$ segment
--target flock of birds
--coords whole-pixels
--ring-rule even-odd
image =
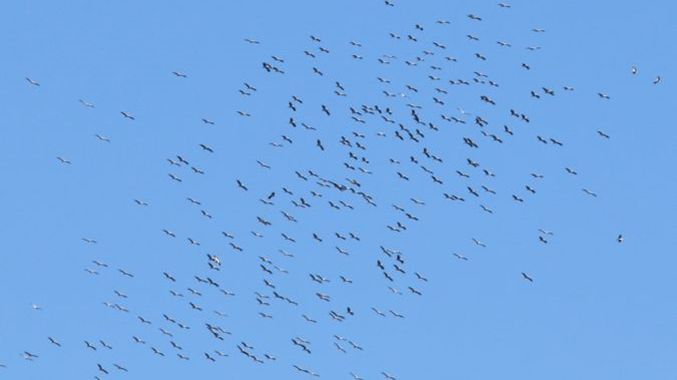
[[[531,181],[518,190],[494,187],[492,179],[499,175],[481,158],[491,144],[511,144],[512,139],[533,139],[533,143],[559,147],[567,145],[555,137],[541,135],[531,126],[538,123],[526,110],[512,108],[500,79],[478,70],[468,77],[450,79],[447,74],[458,61],[486,68],[485,61],[501,59],[477,52],[470,56],[454,57],[443,41],[426,41],[426,24],[415,24],[401,33],[390,33],[389,38],[415,47],[420,53],[404,59],[387,53],[374,59],[381,65],[402,65],[412,77],[374,79],[383,100],[378,104],[352,104],[350,88],[322,68],[322,57],[334,54],[320,37],[312,35],[300,54],[313,68],[307,75],[321,81],[331,96],[351,104],[345,108],[329,102],[317,105],[318,94],[295,94],[279,101],[288,109],[287,131],[269,143],[268,149],[312,149],[321,154],[331,151],[345,159],[325,164],[335,166],[341,176],[300,169],[290,173],[289,185],[265,189],[245,178],[232,178],[231,186],[242,193],[242,201],[263,204],[265,212],[239,218],[252,223],[251,236],[238,236],[228,231],[221,231],[220,241],[225,241],[232,253],[200,255],[204,270],[190,278],[180,278],[169,269],[158,273],[176,303],[184,310],[180,317],[166,313],[148,316],[124,305],[130,296],[117,288],[111,290],[116,300],[103,303],[122,318],[134,318],[146,331],[160,331],[165,340],[150,341],[140,335],[129,335],[128,344],[145,347],[150,355],[184,361],[216,361],[239,357],[259,365],[284,362],[289,371],[313,377],[325,375],[308,363],[316,345],[332,345],[340,355],[368,350],[355,339],[328,332],[326,342],[313,342],[301,336],[291,335],[287,344],[305,355],[304,361],[289,361],[248,342],[244,331],[233,332],[226,327],[227,315],[206,298],[207,293],[226,297],[251,297],[259,308],[253,317],[271,321],[276,315],[269,311],[271,303],[280,303],[310,326],[320,326],[330,332],[335,324],[371,317],[405,319],[405,314],[393,308],[381,309],[376,305],[365,311],[331,295],[331,286],[351,287],[350,293],[382,284],[385,292],[395,296],[423,297],[428,283],[434,281],[410,266],[407,254],[383,242],[377,247],[364,247],[364,237],[357,227],[325,235],[314,231],[302,237],[289,231],[300,231],[306,211],[313,209],[331,219],[336,211],[366,210],[396,216],[382,228],[394,234],[403,234],[420,220],[416,211],[438,201],[407,195],[399,204],[380,204],[382,194],[391,190],[370,179],[380,174],[403,184],[418,183],[407,188],[434,186],[441,201],[477,208],[477,212],[490,215],[497,212],[492,205],[503,200],[521,205],[537,194],[539,181],[550,175],[578,176],[577,170],[566,165],[548,174],[525,170]],[[298,273],[293,261],[304,253],[292,252],[295,244],[304,239],[345,257],[347,263],[355,262],[353,252],[376,250],[379,256],[364,259],[372,261],[373,275],[370,283],[356,283],[349,274],[326,268],[326,273]],[[225,256],[253,254],[246,248],[253,239],[267,239],[280,248],[276,257],[258,256],[261,286],[251,295],[228,289],[220,275]],[[195,157],[179,154],[166,158],[167,180],[180,185],[195,177],[210,175],[200,165],[218,151],[215,140],[194,146]],[[296,69],[288,65],[288,59],[268,52],[271,57],[260,63],[260,74],[236,90],[246,102],[253,102],[259,92],[256,81],[271,81]],[[36,361],[65,345],[80,345],[83,350],[98,351],[115,349],[103,339],[91,340],[46,336],[44,345],[28,348],[19,355],[27,361]],[[543,85],[526,93],[537,102],[577,92],[570,84]],[[91,361],[92,378],[99,379],[134,370],[123,363]],[[94,277],[105,271],[116,271],[120,282],[137,276],[131,271],[96,258],[85,270]],[[470,112],[453,106],[453,92],[473,87],[480,93]],[[467,157],[459,162],[444,156],[449,152],[433,150],[430,142],[443,137],[447,141],[458,141],[457,149]],[[182,342],[198,332],[213,337],[214,347],[189,352]],[[195,238],[159,225],[158,233],[202,250],[203,243]],[[320,114],[327,122],[349,124],[331,132],[304,120],[304,113]],[[203,219],[218,219],[200,199],[188,193],[184,199]],[[325,310],[325,315],[310,315],[298,297],[308,291]],[[284,288],[284,276],[304,277],[308,283],[304,289]],[[349,41],[355,61],[370,59],[362,55],[366,48],[360,41]],[[534,55],[542,46],[514,47],[509,41],[495,41],[502,49],[524,49]],[[555,232],[538,229],[538,241],[547,245]],[[275,170],[275,164],[256,159],[255,167],[264,172]],[[538,281],[538,276],[525,271],[514,275],[530,284]],[[176,80],[190,81],[190,74],[178,71],[167,73]],[[399,378],[381,367],[373,375],[392,380]],[[464,17],[470,24],[486,22],[481,15],[469,14]],[[465,37],[471,46],[486,38],[469,33]],[[153,202],[134,198],[133,203],[140,208],[153,207]],[[461,263],[472,258],[454,251],[449,256]],[[98,134],[94,137],[103,144],[116,144],[111,137]],[[119,115],[131,123],[137,121],[136,115],[124,110]],[[483,249],[488,245],[474,236],[467,237],[473,245]],[[528,73],[532,68],[527,58],[516,69]],[[95,110],[96,105],[84,99],[78,99],[84,109]],[[205,127],[217,126],[219,122],[204,117],[200,120]],[[263,50],[264,44],[249,37],[243,41]],[[611,140],[611,133],[597,129],[597,138]],[[357,380],[370,378],[347,369],[346,374]],[[596,192],[584,187],[579,190],[588,197],[599,197]],[[79,164],[59,155],[58,164],[67,165]],[[601,101],[609,101],[612,96],[601,91],[596,94]],[[40,81],[26,77],[29,86],[41,87]],[[452,21],[436,20],[435,27],[443,28]],[[100,244],[95,238],[84,237],[84,244]],[[244,111],[236,111],[243,119],[256,116]],[[377,144],[387,147],[376,152],[368,147]],[[502,2],[498,6],[509,13],[511,6]],[[38,305],[31,305],[36,312],[49,313]],[[357,226],[360,213],[349,214]],[[532,28],[534,34],[547,33],[543,28]],[[630,69],[631,75],[640,75],[637,66]],[[615,240],[621,244],[625,239],[619,232]],[[387,7],[396,6],[391,0],[384,0]],[[658,85],[662,79],[657,75],[652,83]],[[317,227],[306,224],[306,232]],[[398,303],[410,298],[400,297]]]

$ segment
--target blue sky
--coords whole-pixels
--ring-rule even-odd
[[[661,378],[677,371],[674,281],[675,211],[677,134],[670,124],[675,88],[674,2],[512,2],[509,10],[487,1],[396,1],[394,8],[377,1],[314,2],[71,1],[66,3],[31,0],[0,5],[0,40],[5,54],[0,79],[2,172],[0,230],[4,238],[0,258],[0,364],[0,377],[13,379],[94,378],[99,362],[111,373],[102,377],[135,379],[234,376],[247,379],[308,377],[294,370],[293,364],[316,371],[323,379],[382,378],[382,370],[401,379],[431,378],[610,379]],[[349,108],[365,105],[392,108],[395,120],[426,135],[419,144],[394,138],[397,128],[375,115],[362,115],[365,125],[351,120]],[[343,184],[353,177],[379,206],[373,208],[357,196],[303,181],[293,173],[310,171]],[[349,151],[368,158],[371,175],[345,169]],[[407,274],[397,273],[379,245],[403,252]],[[271,353],[278,360],[258,364],[240,354],[235,346],[244,340],[258,358]],[[500,85],[449,85],[448,79],[472,81],[476,70]],[[483,130],[502,136],[502,145],[482,135],[472,121],[477,114],[490,122]],[[418,113],[440,130],[415,125],[406,102],[422,106]],[[204,176],[166,162],[178,154],[205,172]],[[211,278],[237,295],[227,298],[214,287],[195,281],[194,275]],[[205,322],[233,332],[219,342],[205,330]],[[260,255],[289,272],[264,275]],[[333,334],[358,342],[363,352],[339,341],[348,353],[335,349]],[[300,306],[273,298],[264,277]],[[329,310],[344,313],[347,305],[356,312],[342,323],[331,320]],[[312,355],[291,344],[295,336],[311,341]],[[409,160],[410,155],[435,172],[442,186]],[[206,253],[221,257],[221,271],[208,269]],[[397,281],[389,284],[375,263],[382,260]],[[232,251],[221,231],[232,233],[243,252]],[[367,146],[365,151],[339,145],[340,136]],[[264,72],[263,61],[284,67],[285,75]],[[405,314],[405,319],[377,316],[370,308]],[[530,115],[529,124],[510,117],[509,108]],[[202,353],[216,350],[229,354],[210,363]],[[304,100],[295,113],[286,106],[293,94]],[[360,241],[335,239],[334,232],[359,234]],[[271,296],[267,307],[257,305],[255,291]],[[445,160],[440,164],[422,155],[423,146]],[[164,320],[162,313],[190,326],[186,331]],[[467,125],[445,122],[440,114],[467,119]],[[170,340],[180,345],[190,361],[179,360]],[[317,129],[291,128],[290,116]],[[545,245],[539,241],[539,228],[554,232]],[[290,202],[301,196],[313,206],[299,209]],[[245,81],[258,89],[249,96],[239,94]],[[561,140],[563,147],[538,142],[537,136]],[[399,221],[408,227],[398,234],[385,227]],[[275,190],[274,207],[257,201]],[[446,201],[443,192],[463,196],[467,202]],[[104,306],[104,301],[126,306],[128,314]],[[332,280],[320,286],[308,274],[319,274]],[[353,204],[354,208],[331,209],[329,201]],[[31,363],[20,358],[24,350],[40,356]],[[461,138],[470,136],[481,147],[471,150]],[[420,220],[409,220],[391,204],[404,208]],[[346,97],[335,96],[335,80],[345,88]],[[316,298],[317,291],[332,296],[329,304]],[[414,67],[404,63],[418,56],[426,60]],[[481,94],[496,100],[495,107],[479,100]],[[280,211],[291,213],[299,222],[286,221]],[[273,222],[269,227],[256,222],[257,215]],[[296,244],[281,239],[281,232],[296,238]],[[133,279],[119,274],[118,267],[135,274]],[[420,297],[406,290],[410,285],[424,293]],[[555,97],[543,94],[542,87],[555,89]],[[247,184],[246,192],[236,187],[236,178]],[[467,193],[468,186],[481,192],[479,198]],[[146,345],[134,344],[132,336],[144,338]],[[270,171],[257,165],[256,159],[271,165]],[[97,345],[96,352],[85,347],[84,340]],[[425,206],[410,202],[411,196],[426,202]],[[383,90],[407,96],[385,97]],[[342,285],[340,274],[354,281]],[[376,61],[389,54],[388,65]],[[79,98],[96,105],[84,108]],[[482,184],[498,194],[480,191]],[[167,357],[152,354],[151,345]],[[302,313],[319,321],[307,323]],[[327,150],[314,146],[319,138]],[[481,165],[469,167],[467,157]]]

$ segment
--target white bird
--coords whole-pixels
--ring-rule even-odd
[[[88,108],[95,108],[95,105],[86,101],[82,99],[79,99],[79,102],[84,106]]]
[[[472,241],[477,245],[484,248],[486,247],[486,244],[485,244],[477,239],[476,238],[472,238]]]

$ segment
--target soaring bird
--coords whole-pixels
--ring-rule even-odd
[[[457,253],[453,253],[453,254],[457,259],[465,261],[468,261],[468,258],[462,255]]]
[[[49,342],[58,347],[61,347],[61,344],[53,338],[52,337],[48,337]]]
[[[91,108],[95,108],[95,105],[83,99],[79,99],[79,101],[84,107]]]
[[[25,77],[26,81],[28,81],[28,83],[34,86],[40,86],[40,83],[28,77]]]
[[[202,149],[211,153],[215,152],[214,151],[212,148],[204,144],[199,144],[199,145]]]
[[[134,119],[136,118],[127,112],[123,111],[119,112],[121,113],[123,117],[131,120],[136,120]]]
[[[521,273],[521,274],[524,279],[530,282],[533,282],[533,280],[529,275],[524,272]]]

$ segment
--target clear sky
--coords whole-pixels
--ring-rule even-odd
[[[0,295],[0,379],[189,378],[289,379],[310,377],[292,366],[310,369],[325,379],[351,379],[350,371],[368,380],[383,378],[382,371],[401,379],[663,379],[677,372],[677,305],[674,301],[677,192],[675,132],[675,1],[512,1],[507,9],[492,1],[394,0],[394,8],[376,0],[299,1],[49,1],[26,0],[1,3],[0,148]],[[307,171],[373,196],[376,208],[351,191],[319,186]],[[393,124],[361,110],[362,105],[392,110]],[[218,340],[204,328],[206,322],[233,333]],[[236,295],[231,297],[193,277],[210,278]],[[262,365],[241,354],[236,345],[246,342]],[[221,271],[209,269],[207,253],[220,256]],[[379,246],[401,251],[402,264],[384,254]],[[310,355],[290,341],[297,337],[309,341]],[[416,111],[425,124],[416,124],[406,103],[422,107]],[[264,72],[262,61],[283,69],[285,74]],[[426,136],[412,141],[397,124]],[[510,116],[510,108],[529,116],[530,124]],[[380,260],[394,281],[389,282],[375,263]],[[311,281],[310,272],[331,280],[325,284]],[[433,171],[443,184],[434,183],[421,166]],[[460,195],[466,202],[446,200],[442,193]],[[360,351],[332,335],[344,337],[364,348]],[[24,350],[40,356],[31,362],[22,358]],[[466,124],[445,121],[441,115],[467,120]],[[191,165],[171,165],[179,154]],[[271,206],[258,201],[275,191]],[[333,310],[346,318],[340,323],[328,315]],[[481,128],[473,123],[477,115],[489,123]],[[274,297],[273,291],[296,302],[298,306]],[[480,148],[465,146],[463,137],[471,138]],[[129,313],[105,306],[107,302],[125,307]],[[444,162],[425,157],[423,147]],[[407,231],[389,230],[400,221]],[[331,296],[329,303],[317,297],[317,292]],[[311,207],[295,207],[302,197]],[[390,205],[402,207],[417,221]],[[471,84],[450,84],[460,78]],[[495,105],[479,100],[485,94]],[[340,144],[343,135],[353,147]]]

